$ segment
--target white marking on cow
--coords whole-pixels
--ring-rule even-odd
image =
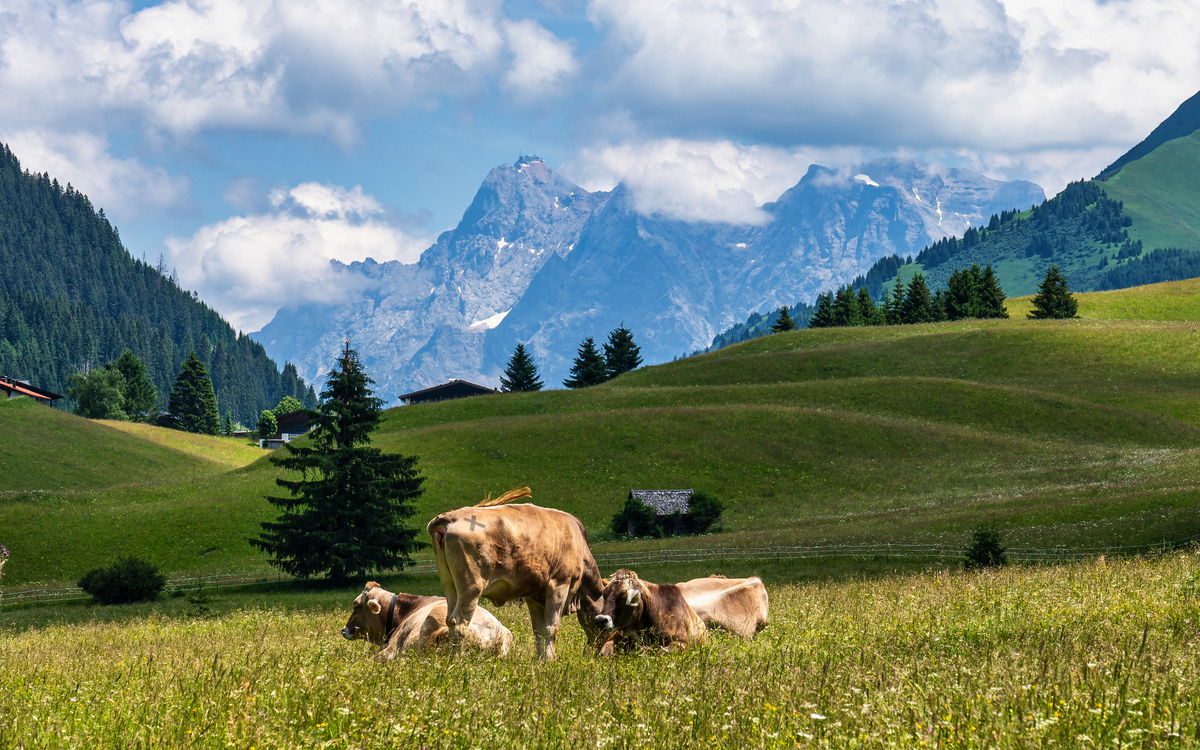
[[[614,624],[612,618],[606,615],[601,615],[597,617],[597,621],[602,621],[601,625],[604,629],[609,630],[614,629]]]

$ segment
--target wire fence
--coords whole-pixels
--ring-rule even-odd
[[[844,558],[867,560],[946,561],[962,559],[962,545],[915,543],[877,543],[748,547],[713,547],[641,550],[594,554],[597,564],[604,570],[659,564],[755,560],[760,561],[781,561]],[[1012,562],[1037,563],[1071,562],[1103,556],[1123,557],[1163,553],[1200,544],[1200,533],[1185,539],[1148,544],[1074,548],[1008,548],[1006,554]],[[274,584],[296,579],[282,574],[220,573],[168,579],[166,592],[181,592]],[[78,586],[9,589],[0,596],[0,608],[91,600]],[[418,560],[403,572],[411,574],[436,573],[435,561],[427,558]]]

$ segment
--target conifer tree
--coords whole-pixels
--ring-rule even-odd
[[[876,304],[869,291],[866,287],[859,288],[858,299],[858,303],[863,326],[877,326],[886,324],[883,310]]]
[[[607,379],[607,370],[605,361],[596,348],[593,337],[587,337],[581,344],[577,356],[573,361],[570,373],[571,377],[563,382],[566,387],[574,389],[592,386],[602,383]]]
[[[539,378],[538,369],[534,360],[522,343],[518,343],[501,378],[501,392],[529,392],[542,390],[544,384]]]
[[[223,434],[226,436],[232,436],[234,432],[232,414],[232,410],[227,410],[224,423]]]
[[[771,325],[770,330],[773,333],[779,333],[794,330],[798,327],[790,314],[788,306],[781,306],[777,320]]]
[[[858,302],[857,296],[850,285],[837,288],[833,303],[833,326],[862,326],[861,312]]]
[[[1005,302],[1007,297],[1000,286],[999,281],[990,264],[985,267],[980,277],[980,317],[987,318],[999,318],[1006,319],[1009,317]]]
[[[980,314],[981,300],[981,291],[980,287],[981,275],[978,264],[973,264],[971,268],[965,269],[955,269],[948,279],[944,297],[944,312],[947,320],[959,320],[967,318],[979,318],[984,316]]]
[[[905,295],[905,291],[899,274],[897,274],[895,285],[885,299],[883,313],[886,325],[897,325],[903,323],[903,303]]]
[[[107,364],[105,369],[114,369],[120,372],[123,378],[122,409],[132,419],[139,421],[151,420],[156,414],[157,390],[148,375],[145,365],[130,349],[126,349],[114,363]]]
[[[278,478],[275,483],[288,491],[289,497],[267,496],[267,501],[283,512],[275,522],[264,522],[262,535],[249,541],[251,545],[271,555],[270,564],[290,574],[303,577],[325,574],[337,585],[352,577],[375,571],[402,569],[411,563],[411,553],[424,546],[417,538],[417,531],[403,524],[415,511],[412,503],[421,495],[424,478],[418,474],[416,457],[382,452],[368,445],[382,415],[382,400],[372,394],[373,381],[364,373],[358,354],[347,343],[328,377],[319,408],[309,415],[317,425],[305,447],[285,443],[282,455],[271,457],[272,464],[301,475],[297,480]]]
[[[833,294],[830,292],[824,292],[817,297],[814,313],[810,318],[807,327],[811,329],[829,327],[834,326],[833,305]]]
[[[169,400],[169,412],[177,418],[180,429],[190,432],[213,435],[218,434],[220,426],[214,390],[205,367],[193,351],[184,362],[176,379]]]
[[[603,345],[607,379],[612,379],[623,373],[635,370],[643,363],[640,354],[640,347],[634,343],[631,331],[622,325],[611,332],[607,343]]]
[[[1048,268],[1045,278],[1038,287],[1038,292],[1033,301],[1033,310],[1026,316],[1031,319],[1068,319],[1077,317],[1078,304],[1070,291],[1068,282],[1056,263]]]
[[[923,273],[916,273],[910,281],[907,288],[902,305],[901,314],[903,323],[910,324],[933,322],[940,316],[935,308],[934,299],[928,288]]]

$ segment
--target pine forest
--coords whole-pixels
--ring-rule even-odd
[[[286,364],[282,374],[260,345],[233,328],[193,292],[182,289],[160,261],[157,265],[133,258],[123,245],[117,230],[84,194],[45,175],[26,172],[8,146],[0,145],[0,300],[0,375],[27,380],[42,388],[65,395],[71,376],[116,360],[128,348],[141,359],[159,394],[159,408],[163,409],[181,365],[194,350],[211,377],[221,415],[232,412],[234,419],[251,424],[262,410],[273,408],[283,397],[292,396],[308,407],[316,406],[315,392],[298,377],[294,366]]]

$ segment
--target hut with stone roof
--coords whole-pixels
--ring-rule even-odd
[[[680,522],[681,517],[688,514],[690,501],[693,494],[693,489],[659,490],[631,490],[628,498],[638,500],[648,507],[654,510],[664,531],[673,536],[684,531]],[[668,524],[664,517],[669,517],[679,513],[674,524]]]

